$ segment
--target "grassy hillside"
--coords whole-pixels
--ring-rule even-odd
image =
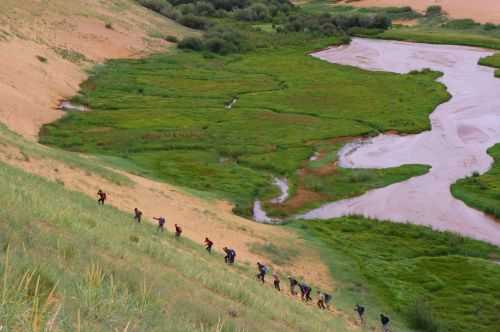
[[[482,175],[474,174],[473,176],[457,181],[451,188],[452,194],[456,197],[462,200],[468,205],[481,210],[500,219],[500,144],[498,144],[487,151],[495,159],[492,167],[489,171]]]
[[[109,207],[98,207],[95,201],[81,194],[66,190],[63,185],[30,175],[1,163],[0,168],[0,198],[2,202],[0,230],[0,323],[8,331],[246,331],[274,331],[279,330],[312,331],[345,330],[345,324],[339,317],[323,313],[255,282],[253,267],[240,266],[226,267],[219,255],[209,256],[201,246],[184,239],[177,240],[169,233],[159,234],[148,224],[138,225],[127,215]]]
[[[94,111],[87,113],[71,113],[60,121],[44,127],[40,136],[43,143],[75,151],[118,156],[133,162],[144,170],[144,174],[196,189],[215,192],[240,204],[239,212],[248,215],[254,197],[271,197],[277,193],[271,181],[271,175],[294,177],[305,161],[324,145],[338,137],[368,135],[391,129],[407,133],[418,132],[429,128],[428,116],[435,106],[448,98],[444,87],[434,81],[440,74],[429,72],[406,75],[366,71],[327,63],[307,55],[308,51],[340,42],[338,38],[313,39],[303,34],[276,35],[272,33],[253,33],[253,37],[262,43],[262,48],[248,53],[223,57],[186,52],[170,55],[158,55],[145,60],[111,61],[106,66],[97,68],[89,80],[82,85],[81,94],[74,99],[89,106]],[[230,110],[225,106],[234,100],[235,104]],[[381,177],[375,173],[371,177]]]
[[[435,232],[428,228],[407,224],[397,224],[351,217],[326,221],[311,221],[294,223],[290,226],[303,232],[310,241],[322,247],[325,261],[329,262],[333,273],[341,286],[336,296],[341,299],[355,299],[367,305],[368,314],[374,317],[379,312],[371,307],[381,306],[386,312],[400,315],[410,327],[423,331],[447,331],[459,332],[478,331],[487,332],[496,331],[500,323],[498,312],[500,308],[500,266],[494,261],[500,258],[500,248],[447,233]]]

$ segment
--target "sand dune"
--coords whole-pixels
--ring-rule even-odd
[[[349,5],[358,6],[410,6],[415,9],[421,11],[431,5],[441,5],[451,18],[470,18],[482,23],[490,22],[493,23],[500,24],[500,0],[478,0],[474,1],[464,0],[360,0],[349,2]]]

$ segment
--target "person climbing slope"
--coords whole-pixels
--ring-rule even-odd
[[[175,235],[178,239],[181,236],[182,232],[182,228],[177,224],[173,225],[175,226]]]
[[[298,285],[298,281],[294,278],[290,276],[288,276],[288,277],[290,284],[290,291],[291,295],[295,296],[298,293],[295,291],[295,287]]]
[[[364,316],[365,308],[362,306],[358,304],[357,303],[354,310],[357,312],[361,324],[364,324]]]
[[[272,276],[274,280],[273,281],[274,287],[277,291],[281,291],[280,286],[280,280],[278,275],[274,273],[273,274]]]
[[[134,220],[135,220],[139,223],[141,223],[142,217],[143,212],[138,209],[139,208],[134,208]]]
[[[265,281],[265,276],[268,271],[267,265],[266,267],[265,265],[258,262],[257,261],[257,265],[259,273],[257,275],[257,279],[261,281],[263,284]]]
[[[225,252],[226,256],[224,257],[225,263],[230,265],[234,264],[236,255],[236,253],[234,250],[227,247],[224,247],[223,250]]]
[[[206,249],[208,253],[211,253],[212,247],[214,243],[207,237],[206,237],[204,241],[205,246],[206,244]]]
[[[159,217],[153,217],[153,219],[158,221],[158,231],[163,232],[164,230],[164,226],[166,222],[165,218],[161,216]]]
[[[311,296],[311,291],[312,291],[311,287],[306,284],[303,282],[299,284],[299,288],[301,292],[301,299],[306,302],[312,300]]]
[[[382,326],[382,328],[383,332],[388,332],[390,331],[389,326],[390,321],[389,317],[384,315],[385,314],[380,314],[380,319]]]
[[[324,310],[329,309],[329,303],[331,302],[332,296],[329,294],[319,291],[318,292],[318,299],[317,304],[320,309]]]
[[[103,205],[104,205],[105,202],[107,198],[107,194],[100,189],[99,189],[97,193],[98,199],[98,204]]]

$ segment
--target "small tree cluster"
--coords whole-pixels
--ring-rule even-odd
[[[339,30],[344,31],[357,27],[369,29],[380,29],[385,30],[391,26],[391,21],[387,16],[378,14],[362,15],[342,15],[332,16],[329,14],[324,14],[319,16],[305,15],[296,15],[289,17],[288,21],[283,26],[282,31],[303,32],[308,32],[316,34],[329,36],[338,33]]]
[[[238,53],[246,51],[251,48],[246,37],[241,33],[228,27],[217,27],[209,30],[203,39],[195,37],[188,37],[179,42],[178,47],[182,49],[189,49],[195,51],[205,51],[216,54],[225,55],[232,53]]]

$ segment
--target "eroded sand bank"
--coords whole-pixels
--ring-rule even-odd
[[[305,214],[306,219],[335,217],[351,214],[358,214],[380,219],[429,225],[437,229],[453,231],[500,245],[500,224],[484,214],[469,207],[451,196],[450,187],[456,180],[470,175],[474,172],[484,173],[491,167],[492,159],[485,151],[500,140],[500,79],[494,78],[493,69],[476,65],[479,59],[490,54],[487,50],[464,47],[405,43],[401,42],[354,39],[351,45],[318,52],[314,56],[330,62],[354,66],[370,70],[380,70],[401,73],[427,68],[444,72],[440,81],[446,85],[453,99],[439,106],[430,116],[432,130],[416,135],[403,136],[393,135],[381,135],[354,149],[343,149],[350,152],[341,154],[340,160],[343,167],[368,168],[383,168],[415,163],[432,165],[432,169],[428,174],[383,188],[371,191],[359,197],[329,204]]]
[[[361,0],[359,1],[350,1],[345,3],[352,6],[365,7],[376,6],[380,7],[397,6],[395,7],[409,6],[420,11],[424,11],[428,6],[435,5],[441,6],[452,18],[470,18],[482,23],[500,23],[500,0],[477,0],[473,1],[467,0]]]

